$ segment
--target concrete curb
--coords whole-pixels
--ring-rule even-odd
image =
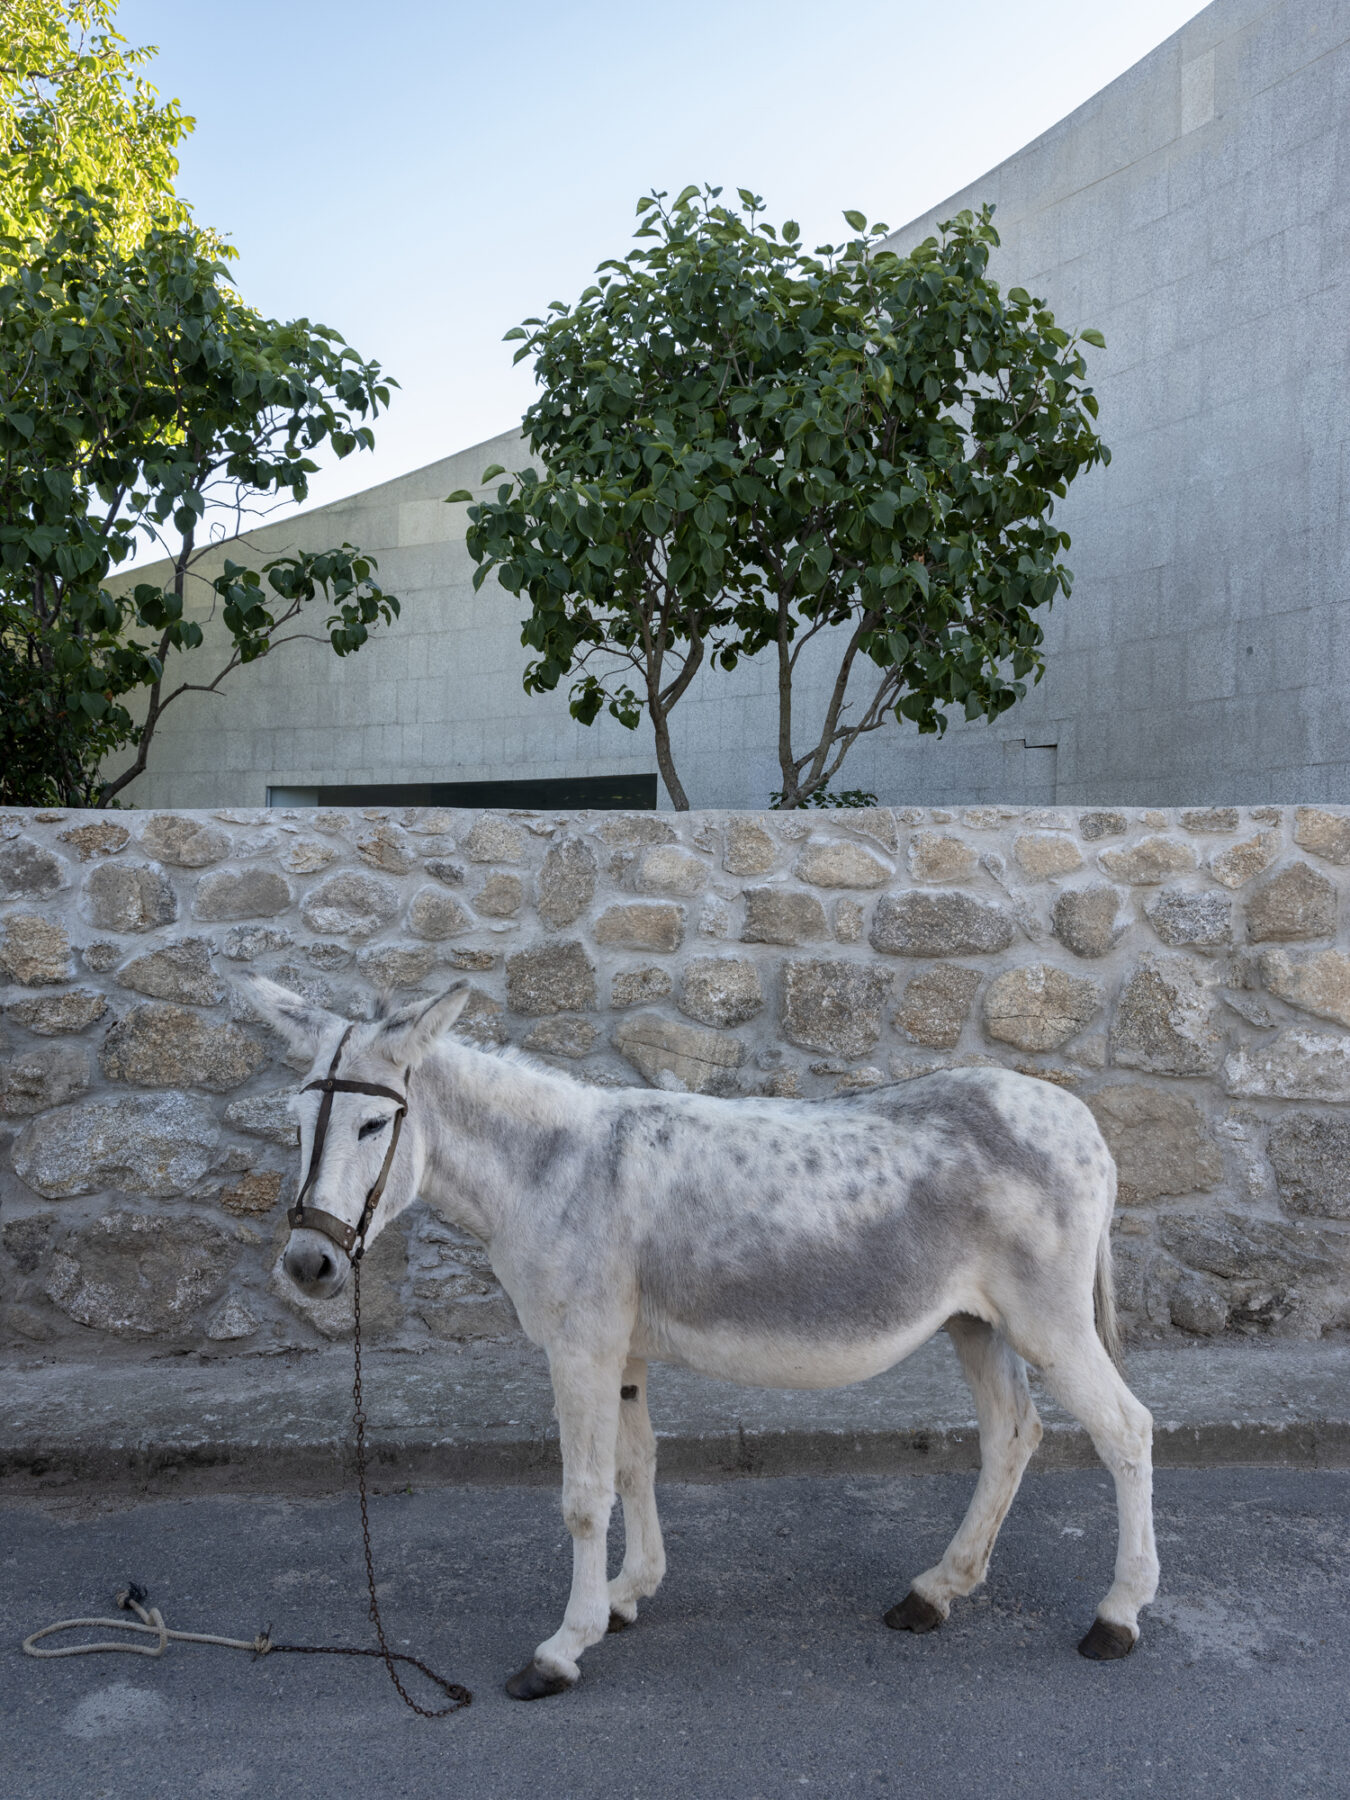
[[[344,1349],[307,1356],[65,1366],[36,1364],[7,1372],[4,1422],[0,1427],[0,1488],[10,1495],[78,1485],[117,1491],[336,1491],[351,1482],[350,1363]],[[748,1389],[654,1366],[650,1393],[664,1479],[707,1480],[757,1476],[897,1474],[967,1470],[979,1465],[973,1407],[948,1344],[941,1336],[897,1368],[859,1386],[820,1394]],[[1350,1345],[1293,1343],[1136,1352],[1129,1366],[1130,1384],[1155,1414],[1155,1459],[1161,1468],[1253,1464],[1309,1468],[1350,1466]],[[543,1358],[529,1346],[510,1342],[417,1357],[379,1352],[366,1356],[373,1485],[380,1488],[449,1483],[552,1483],[560,1456]],[[1036,1459],[1040,1468],[1092,1467],[1097,1459],[1084,1432],[1038,1393],[1046,1433]]]

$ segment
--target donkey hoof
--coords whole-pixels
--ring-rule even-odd
[[[912,1589],[902,1601],[891,1608],[884,1615],[884,1623],[891,1629],[908,1631],[918,1634],[928,1633],[938,1628],[944,1621],[945,1616],[934,1604]]]
[[[1077,1646],[1079,1654],[1088,1660],[1099,1661],[1117,1660],[1129,1655],[1137,1643],[1137,1634],[1133,1634],[1125,1627],[1096,1617],[1090,1630]]]
[[[515,1700],[529,1701],[558,1694],[574,1685],[567,1677],[544,1668],[536,1661],[532,1661],[506,1681],[505,1687],[507,1694]]]
[[[621,1632],[627,1629],[636,1622],[636,1610],[631,1618],[618,1610],[611,1607],[607,1627],[607,1633],[612,1634]]]

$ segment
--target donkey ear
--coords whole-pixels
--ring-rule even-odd
[[[393,1062],[411,1068],[420,1064],[444,1032],[452,1026],[462,1013],[470,996],[469,983],[460,980],[438,998],[413,1001],[400,1008],[382,1023],[370,1046],[371,1050]]]
[[[312,1059],[325,1035],[338,1020],[335,1014],[313,1004],[301,996],[261,975],[249,974],[239,978],[239,989],[248,1002],[287,1043],[292,1054]]]

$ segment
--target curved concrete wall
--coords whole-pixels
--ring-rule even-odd
[[[1077,588],[1049,622],[1050,671],[1042,686],[994,727],[956,725],[940,743],[895,727],[858,746],[839,779],[892,803],[1225,803],[1349,798],[1350,454],[1343,401],[1350,366],[1350,13],[1336,0],[1218,0],[1135,68],[1007,162],[895,236],[907,245],[962,206],[993,200],[1004,243],[993,272],[1042,293],[1065,323],[1100,327],[1109,345],[1092,363],[1113,463],[1080,483],[1065,508]],[[520,443],[512,434],[251,538],[259,550],[350,539],[377,553],[382,581],[406,603],[399,626],[346,664],[303,644],[241,672],[227,698],[192,697],[167,717],[148,774],[130,793],[138,805],[262,804],[269,785],[445,781],[651,772],[650,733],[571,723],[564,698],[528,699],[520,690],[519,604],[494,588],[473,596],[461,511],[441,501],[495,460],[517,467]],[[695,805],[763,806],[778,783],[770,666],[762,661],[697,683],[674,716],[677,759]],[[808,680],[799,711],[821,696]]]

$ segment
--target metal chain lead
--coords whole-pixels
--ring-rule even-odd
[[[392,1651],[387,1644],[376,1593],[367,1499],[365,1428],[361,1358],[360,1255],[352,1263],[355,1328],[353,1393],[356,1454],[364,1552],[369,1594],[369,1616],[375,1627],[379,1648],[299,1645],[267,1642],[267,1651],[302,1654],[380,1657],[400,1698],[414,1712],[427,1719],[443,1718],[471,1705],[471,1691],[440,1676],[423,1661],[405,1653]],[[407,1693],[394,1666],[397,1661],[415,1668],[448,1695],[451,1704],[439,1709],[424,1708]]]
[[[361,1259],[359,1254],[351,1266],[354,1289],[354,1376],[353,1387],[355,1442],[363,1542],[369,1594],[369,1616],[375,1628],[381,1655],[392,1683],[400,1697],[411,1710],[425,1718],[445,1717],[469,1705],[473,1696],[468,1690],[437,1675],[418,1659],[391,1651],[387,1643],[377,1597],[368,1511],[365,1430],[366,1423],[363,1401],[361,1337]],[[418,1669],[447,1693],[451,1703],[440,1709],[428,1709],[417,1703],[407,1692],[394,1665],[396,1660],[407,1662]]]

